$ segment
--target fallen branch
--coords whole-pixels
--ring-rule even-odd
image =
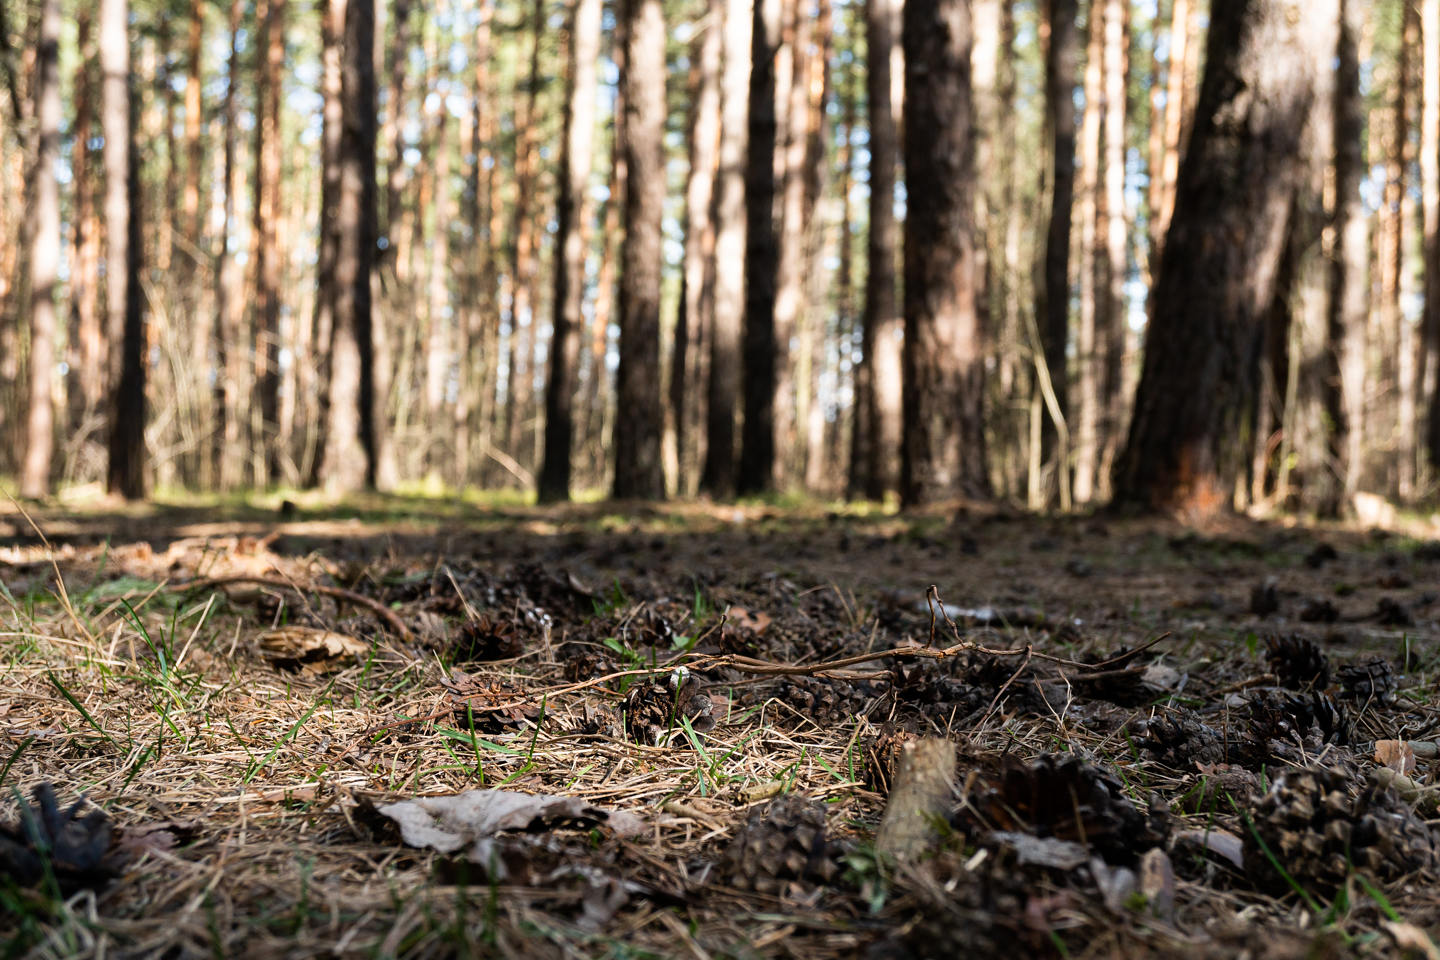
[[[168,589],[183,591],[212,589],[229,585],[250,584],[290,590],[303,596],[307,592],[323,595],[365,608],[384,621],[397,635],[406,640],[412,639],[412,633],[396,613],[378,601],[347,589],[317,584],[301,585],[277,578],[253,576],[229,576],[185,581],[169,585]]]

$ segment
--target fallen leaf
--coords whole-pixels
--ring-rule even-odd
[[[1425,931],[1413,923],[1387,920],[1382,922],[1382,926],[1394,941],[1397,948],[1404,954],[1422,957],[1426,960],[1440,960],[1440,951]]]
[[[379,806],[377,812],[397,824],[405,844],[449,854],[462,851],[467,860],[488,867],[495,849],[492,838],[503,831],[541,831],[569,825],[604,825],[620,837],[633,836],[645,828],[645,820],[636,814],[589,805],[580,798],[528,794],[497,790],[475,790],[454,795],[418,798]]]
[[[1072,870],[1090,861],[1090,852],[1085,844],[1053,838],[1038,838],[1024,833],[1005,831],[994,831],[990,836],[992,840],[1014,850],[1021,865],[1036,865],[1059,870]]]
[[[1220,857],[1238,869],[1243,869],[1243,841],[1237,836],[1224,830],[1211,829],[1207,830],[1184,830],[1176,834],[1176,841],[1192,843],[1203,849]]]
[[[1152,914],[1162,920],[1173,921],[1175,909],[1176,880],[1170,859],[1163,849],[1153,848],[1142,855],[1139,866],[1139,891],[1145,896]]]
[[[1415,752],[1410,742],[1399,740],[1376,740],[1374,760],[1378,763],[1402,775],[1407,775],[1416,768]]]
[[[364,656],[370,652],[371,645],[352,636],[328,630],[298,626],[288,626],[261,634],[258,641],[262,655],[280,670],[317,674],[338,668],[344,658]]]

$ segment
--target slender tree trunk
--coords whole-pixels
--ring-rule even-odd
[[[508,352],[508,371],[505,422],[506,448],[512,457],[519,457],[524,413],[530,407],[533,376],[530,367],[533,349],[534,306],[531,294],[535,267],[532,206],[538,170],[538,116],[536,102],[540,81],[540,46],[544,30],[544,1],[536,0],[532,15],[533,42],[522,110],[517,111],[514,167],[516,184],[516,196],[513,213],[511,268],[510,333]]]
[[[749,3],[742,0],[725,0],[719,160],[714,215],[716,233],[714,306],[706,414],[707,445],[700,490],[718,498],[727,498],[734,493],[736,476],[735,419],[741,372],[741,319],[744,314],[747,254],[745,161],[748,154],[748,103],[752,22]]]
[[[204,0],[191,0],[186,49],[187,68],[184,105],[185,179],[182,196],[182,218],[188,248],[182,254],[183,271],[188,278],[196,275],[203,243],[204,215],[200,201],[201,170],[204,160],[201,138],[202,120],[202,46],[204,31]],[[193,286],[185,292],[192,300],[192,310],[199,299],[199,286]],[[206,338],[203,329],[196,323],[195,336],[202,341]]]
[[[780,47],[783,10],[781,0],[755,0],[752,21],[750,92],[748,116],[748,152],[746,166],[746,229],[744,343],[744,409],[740,460],[735,486],[740,495],[759,493],[773,488],[775,460],[775,404],[778,368],[789,354],[778,345],[775,322],[776,276],[779,249],[774,214],[775,190],[775,157],[778,127],[776,113],[776,54]]]
[[[1423,56],[1423,89],[1420,154],[1424,249],[1424,310],[1414,348],[1414,377],[1411,396],[1427,400],[1426,432],[1423,439],[1416,430],[1402,434],[1403,453],[1408,463],[1417,459],[1413,446],[1423,443],[1425,464],[1440,467],[1440,419],[1433,415],[1440,410],[1440,375],[1440,287],[1440,0],[1421,0],[1421,36]]]
[[[1363,421],[1365,329],[1368,307],[1368,219],[1360,189],[1363,172],[1362,142],[1364,123],[1358,36],[1361,26],[1361,5],[1355,0],[1339,0],[1340,12],[1333,111],[1335,132],[1334,199],[1330,220],[1336,248],[1329,261],[1326,336],[1322,387],[1328,459],[1320,505],[1322,514],[1338,516],[1357,489],[1361,455],[1360,441]]]
[[[245,0],[231,0],[228,27],[230,42],[225,93],[222,108],[224,126],[223,157],[223,209],[218,223],[214,273],[216,286],[215,307],[216,380],[213,399],[215,422],[212,432],[212,468],[221,490],[233,489],[239,482],[240,395],[243,366],[239,349],[243,310],[239,266],[228,252],[228,225],[235,217],[235,199],[241,193],[240,168],[236,161],[238,125],[236,92],[240,70],[240,49],[239,40]]]
[[[1061,464],[1055,472],[1059,483],[1072,483],[1074,501],[1083,504],[1093,498],[1098,439],[1099,405],[1099,381],[1097,365],[1097,334],[1107,313],[1109,289],[1104,280],[1104,219],[1106,214],[1101,161],[1105,106],[1105,0],[1092,0],[1088,11],[1086,61],[1084,77],[1084,109],[1081,125],[1079,208],[1080,224],[1078,283],[1079,293],[1078,323],[1075,333],[1075,383],[1065,402],[1066,414],[1073,414],[1073,464]]]
[[[831,280],[822,264],[831,242],[828,219],[821,204],[826,178],[827,144],[829,140],[827,118],[831,98],[830,69],[833,11],[831,0],[818,0],[813,53],[807,58],[805,151],[804,156],[804,204],[800,230],[804,244],[803,269],[804,300],[800,331],[801,354],[797,364],[796,413],[797,432],[796,463],[803,465],[804,487],[812,492],[826,487],[824,458],[825,416],[821,403],[821,378],[825,367],[828,311],[825,294]]]
[[[857,460],[846,447],[845,439],[848,434],[852,450],[860,429],[860,402],[855,386],[854,339],[857,318],[854,308],[854,230],[851,192],[855,177],[855,129],[857,121],[856,80],[842,75],[840,86],[842,133],[838,136],[840,180],[838,191],[840,199],[840,228],[835,286],[836,310],[836,395],[843,395],[847,385],[851,396],[849,429],[841,416],[837,415],[833,427],[828,469],[834,477],[844,476],[847,496],[858,489]]]
[[[104,85],[102,96],[102,128],[105,142],[107,302],[112,392],[107,489],[128,499],[142,499],[145,494],[145,390],[143,294],[141,290],[143,225],[138,157],[135,144],[136,105],[132,96],[127,0],[100,0],[100,54]]]
[[[897,234],[894,215],[895,169],[898,152],[897,122],[893,110],[894,65],[899,21],[899,4],[894,0],[866,0],[866,35],[867,39],[866,92],[869,114],[870,192],[867,249],[868,276],[864,304],[861,357],[856,386],[857,425],[851,458],[860,462],[858,492],[869,499],[878,501],[897,488],[896,466],[901,444],[901,379],[899,338],[901,322],[896,293],[895,259]]]
[[[708,364],[700,362],[711,337],[715,290],[715,228],[712,216],[720,141],[721,104],[720,81],[725,10],[721,0],[707,0],[705,24],[697,45],[690,126],[690,166],[686,188],[686,221],[683,289],[676,325],[674,366],[671,383],[671,408],[675,421],[678,493],[690,493],[692,465],[700,462],[695,453],[702,410],[700,386],[706,384]]]
[[[431,208],[434,212],[432,240],[430,244],[429,291],[427,308],[428,338],[425,350],[424,396],[425,404],[425,467],[437,479],[445,465],[449,422],[445,415],[446,392],[450,369],[453,316],[450,310],[449,274],[451,269],[449,239],[451,216],[450,159],[448,111],[440,98],[434,98],[435,108],[429,124],[433,132],[433,150],[434,191]]]
[[[469,149],[473,159],[467,173],[465,219],[471,226],[471,239],[465,271],[467,293],[463,299],[460,325],[459,372],[454,415],[455,487],[462,491],[475,475],[473,450],[477,448],[483,458],[490,444],[489,409],[485,398],[493,356],[489,333],[497,325],[493,235],[489,229],[490,209],[497,204],[493,189],[492,111],[489,100],[489,66],[494,0],[482,0],[478,7],[473,50],[473,84],[469,130]]]
[[[1300,0],[1217,0],[1212,4],[1208,57],[1191,141],[1178,176],[1176,205],[1154,296],[1154,317],[1146,334],[1145,361],[1126,449],[1117,466],[1116,493],[1121,502],[1206,517],[1229,508],[1246,458],[1258,377],[1261,338],[1290,219],[1290,200],[1304,173],[1299,149],[1315,97],[1319,44],[1333,41],[1333,24],[1307,19]],[[1231,237],[1231,242],[1216,244],[1215,236]]]
[[[1122,370],[1127,324],[1126,282],[1128,275],[1128,223],[1125,195],[1126,173],[1126,121],[1129,62],[1129,7],[1125,0],[1106,0],[1105,37],[1105,162],[1104,179],[1106,255],[1106,311],[1097,318],[1097,359],[1099,387],[1099,417],[1094,478],[1099,496],[1109,496],[1109,475],[1118,443],[1122,401]]]
[[[1184,147],[1182,137],[1190,105],[1187,101],[1187,78],[1195,59],[1190,44],[1193,0],[1173,0],[1165,113],[1163,165],[1161,169],[1159,205],[1153,230],[1152,274],[1158,275],[1158,260],[1162,253],[1175,205],[1178,173]]]
[[[1046,8],[1050,39],[1046,52],[1046,77],[1047,131],[1049,135],[1052,167],[1049,222],[1047,230],[1042,283],[1036,293],[1035,314],[1039,328],[1039,351],[1053,396],[1055,409],[1041,423],[1039,463],[1053,462],[1054,489],[1063,482],[1068,456],[1067,445],[1059,443],[1066,413],[1068,392],[1067,355],[1069,316],[1069,269],[1071,216],[1075,185],[1075,125],[1073,95],[1075,80],[1076,38],[1076,0],[1047,0]],[[1031,471],[1029,498],[1032,507],[1042,506],[1049,498],[1042,477]]]
[[[903,23],[906,110],[904,143],[907,195],[926,200],[909,206],[905,226],[905,340],[902,356],[905,427],[901,464],[901,496],[903,505],[914,506],[958,495],[984,497],[989,493],[983,424],[984,352],[976,303],[973,225],[973,109],[970,86],[971,24],[969,0],[906,0]]]
[[[602,0],[574,0],[570,25],[569,58],[565,102],[565,137],[562,149],[557,218],[553,327],[549,374],[546,386],[546,420],[543,464],[539,479],[539,499],[545,502],[567,500],[570,494],[573,436],[573,404],[580,335],[584,323],[583,306],[586,270],[585,232],[581,226],[584,198],[590,177],[598,86],[597,73],[601,34]]]
[[[372,305],[371,282],[377,235],[377,97],[374,64],[375,0],[329,0],[335,7],[343,7],[342,100],[343,131],[339,147],[341,169],[336,214],[337,249],[335,275],[335,301],[330,348],[332,385],[325,462],[326,485],[332,492],[377,486],[376,397],[373,372]]]
[[[259,435],[252,439],[256,446],[251,452],[257,467],[252,477],[257,484],[273,484],[279,480],[281,447],[279,411],[280,289],[282,259],[277,228],[279,215],[281,160],[280,126],[281,80],[284,69],[284,0],[257,0],[256,18],[261,27],[258,36],[264,56],[256,59],[256,83],[258,120],[255,126],[255,173],[253,218],[256,292],[254,307],[254,371],[257,395]]]
[[[1415,439],[1417,435],[1416,368],[1413,329],[1402,311],[1396,310],[1393,337],[1395,349],[1396,427],[1394,442],[1396,465],[1396,490],[1401,501],[1410,501],[1416,493]],[[1419,104],[1422,115],[1422,140],[1423,144],[1424,81],[1424,56],[1420,49],[1422,41],[1420,3],[1416,0],[1403,2],[1402,57],[1402,82],[1411,85],[1411,101],[1416,93],[1414,73],[1418,72],[1421,87]],[[1408,171],[1414,168],[1415,152],[1409,133],[1407,116],[1399,134],[1402,167]],[[1404,247],[1397,250],[1397,281],[1402,299],[1406,291],[1407,279],[1404,269]],[[1402,223],[1408,220],[1409,194],[1402,193],[1399,218]],[[1421,189],[1422,205],[1427,194],[1422,175]],[[1421,221],[1422,249],[1424,251],[1424,225]],[[1420,57],[1419,71],[1416,62],[1417,53]]]
[[[404,229],[402,192],[405,184],[405,143],[402,124],[408,62],[412,39],[410,22],[411,0],[393,0],[391,11],[391,40],[387,53],[388,78],[385,119],[382,136],[387,159],[384,219],[385,259],[392,259],[397,272],[405,266],[398,255],[397,241]]]
[[[313,341],[321,352],[317,382],[317,435],[314,455],[305,474],[306,486],[317,487],[324,481],[324,454],[328,444],[327,431],[330,419],[332,359],[330,355],[336,297],[336,263],[340,238],[337,228],[341,181],[341,143],[344,125],[342,48],[345,23],[345,0],[327,0],[322,15],[322,73],[323,121],[321,141],[321,195],[319,241],[316,270],[317,290],[312,325]]]
[[[1162,238],[1160,213],[1164,195],[1163,184],[1165,153],[1166,118],[1168,110],[1165,72],[1173,61],[1173,46],[1167,54],[1168,61],[1160,59],[1162,27],[1166,14],[1165,0],[1157,0],[1156,12],[1151,25],[1151,55],[1148,103],[1150,121],[1147,136],[1147,180],[1146,207],[1148,246],[1144,264],[1146,289],[1153,287],[1153,277],[1158,265],[1156,261]],[[1162,63],[1168,64],[1163,70]]]
[[[103,409],[108,387],[105,380],[105,341],[99,310],[100,223],[96,209],[96,187],[101,181],[89,144],[94,136],[96,85],[93,65],[97,54],[93,34],[93,10],[83,3],[76,11],[77,42],[80,58],[74,78],[75,106],[71,161],[73,189],[70,301],[71,336],[69,346],[69,364],[75,375],[70,393],[70,432],[89,436],[92,418]]]
[[[625,110],[624,105],[625,87],[624,83],[616,85],[612,107],[611,167],[606,201],[602,218],[600,263],[597,275],[595,307],[590,348],[590,375],[587,385],[587,407],[589,411],[587,434],[592,455],[590,470],[597,486],[604,487],[608,454],[606,438],[611,428],[611,413],[614,408],[608,388],[610,378],[608,360],[611,321],[616,301],[615,277],[623,200],[628,184],[624,143]],[[612,36],[612,54],[619,76],[624,77],[626,57],[625,23],[619,20]]]
[[[56,167],[59,157],[61,110],[59,71],[59,45],[61,17],[60,0],[43,0],[32,90],[37,124],[33,135],[31,186],[34,198],[27,232],[30,240],[30,367],[25,449],[19,485],[22,497],[39,498],[49,494],[55,427],[53,392],[57,329],[56,291],[61,251],[60,208]]]
[[[660,393],[659,324],[662,214],[665,196],[663,133],[666,111],[665,88],[665,29],[661,0],[620,0],[626,43],[625,69],[621,77],[626,112],[623,134],[627,173],[620,295],[620,354],[617,381],[617,405],[613,441],[615,460],[614,498],[660,499],[665,494],[661,447],[663,420]]]

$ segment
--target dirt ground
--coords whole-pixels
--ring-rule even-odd
[[[1040,518],[972,504],[906,516],[808,506],[600,505],[502,508],[389,498],[345,505],[44,510],[0,509],[0,929],[9,956],[953,957],[962,950],[1084,956],[1440,956],[1440,843],[1432,769],[1440,730],[1440,529],[1418,521],[1404,532],[1241,521],[1201,532],[1163,521],[1096,517]],[[913,815],[919,845],[900,851],[876,834],[920,768],[922,738],[944,738],[957,766],[936,806]]]

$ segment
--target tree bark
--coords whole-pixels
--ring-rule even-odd
[[[343,34],[345,23],[345,0],[326,0],[322,15],[321,90],[323,104],[321,146],[321,195],[316,278],[317,289],[312,324],[312,338],[317,347],[319,374],[315,385],[318,393],[316,408],[318,434],[314,454],[304,475],[307,487],[318,487],[324,480],[324,455],[328,442],[326,433],[330,419],[332,359],[330,354],[336,297],[336,263],[340,238],[338,231],[338,209],[341,180],[341,145],[344,123],[343,94]]]
[[[145,389],[143,296],[140,284],[143,248],[143,220],[138,158],[135,139],[136,106],[132,97],[128,24],[128,0],[100,0],[100,54],[104,85],[102,96],[102,128],[105,139],[107,303],[112,391],[107,489],[130,500],[141,499],[145,494]]]
[[[1152,229],[1152,273],[1158,276],[1159,264],[1176,201],[1178,172],[1184,147],[1182,136],[1190,106],[1187,102],[1187,80],[1194,58],[1191,48],[1192,0],[1173,0],[1164,124],[1164,149],[1160,180],[1159,206]]]
[[[900,334],[901,322],[896,293],[896,228],[894,215],[895,167],[898,154],[896,117],[891,106],[899,8],[896,0],[868,0],[865,7],[867,44],[866,93],[869,110],[870,196],[867,247],[868,276],[863,309],[861,359],[856,375],[857,425],[851,457],[861,464],[855,492],[877,502],[897,487],[896,465],[901,443]]]
[[[601,33],[602,0],[574,0],[570,25],[569,56],[564,113],[565,131],[560,167],[554,278],[553,333],[545,398],[546,414],[543,466],[540,472],[538,495],[542,502],[569,500],[572,469],[573,407],[580,334],[584,322],[583,309],[586,269],[585,231],[582,226],[585,195],[590,176],[598,85],[597,74]]]
[[[377,234],[377,88],[374,65],[375,0],[329,0],[334,7],[343,7],[342,84],[342,133],[339,146],[340,172],[335,228],[337,236],[334,316],[330,339],[331,393],[324,459],[326,488],[334,492],[376,487],[378,469],[371,285]]]
[[[752,24],[750,5],[746,0],[725,0],[719,158],[714,215],[716,233],[714,306],[706,412],[707,447],[700,485],[702,491],[721,499],[733,495],[736,481],[735,420],[741,373],[741,319],[744,314],[747,253],[745,164],[748,151],[748,105]]]
[[[1046,8],[1049,38],[1045,61],[1047,124],[1052,163],[1050,216],[1047,228],[1042,282],[1036,292],[1035,314],[1039,328],[1040,349],[1061,422],[1066,415],[1068,390],[1067,349],[1069,333],[1069,268],[1071,221],[1075,185],[1075,124],[1073,94],[1075,79],[1077,5],[1075,0],[1047,0]],[[1062,483],[1067,451],[1060,449],[1058,426],[1053,414],[1042,419],[1039,463],[1054,461],[1053,475]],[[1050,498],[1040,476],[1030,476],[1030,505],[1040,507]]]
[[[1424,445],[1424,459],[1428,466],[1440,467],[1440,391],[1440,322],[1440,0],[1421,0],[1421,38],[1423,46],[1423,102],[1420,155],[1424,242],[1425,307],[1414,349],[1414,394],[1426,401],[1427,414],[1424,440],[1413,432],[1402,434],[1402,455],[1412,462],[1417,451],[1410,450],[1412,443]]]
[[[1127,325],[1126,281],[1128,276],[1128,222],[1125,197],[1127,92],[1129,68],[1129,8],[1125,0],[1106,0],[1105,35],[1105,157],[1104,186],[1106,247],[1105,254],[1106,311],[1097,316],[1097,359],[1099,387],[1099,417],[1093,490],[1082,500],[1077,486],[1077,501],[1087,502],[1093,494],[1109,495],[1109,472],[1118,444],[1122,402],[1122,371]]]
[[[1340,0],[1333,111],[1336,149],[1334,164],[1335,197],[1330,219],[1335,248],[1329,261],[1326,335],[1322,389],[1329,465],[1322,473],[1324,489],[1318,506],[1324,515],[1338,516],[1357,489],[1363,427],[1365,330],[1368,308],[1368,218],[1361,192],[1363,171],[1362,142],[1364,122],[1358,41],[1361,19],[1360,4],[1352,0]]]
[[[68,393],[70,430],[88,437],[93,417],[104,408],[107,386],[105,379],[105,339],[99,311],[100,222],[96,208],[96,194],[101,178],[89,145],[94,136],[96,85],[93,67],[96,56],[92,8],[82,4],[76,11],[77,37],[80,59],[74,76],[75,106],[71,161],[73,203],[71,261],[69,365],[73,373]]]
[[[1085,504],[1093,497],[1099,413],[1099,381],[1097,365],[1097,332],[1108,313],[1109,290],[1104,278],[1105,195],[1103,191],[1102,150],[1105,98],[1105,10],[1108,0],[1092,0],[1088,12],[1086,56],[1084,79],[1084,108],[1081,125],[1079,208],[1080,213],[1079,264],[1078,270],[1079,306],[1075,338],[1074,383],[1062,405],[1071,418],[1072,462],[1058,465],[1056,475],[1058,483],[1071,483],[1075,502]],[[1069,386],[1069,377],[1061,376],[1059,380]],[[1053,383],[1057,378],[1053,367],[1050,371]]]
[[[1208,517],[1229,508],[1249,449],[1249,427],[1257,390],[1261,337],[1290,217],[1290,199],[1304,170],[1298,151],[1315,96],[1317,52],[1332,25],[1307,20],[1301,0],[1218,0],[1212,5],[1208,57],[1191,140],[1178,176],[1176,205],[1154,294],[1154,315],[1146,335],[1145,359],[1127,446],[1116,468],[1117,500],[1144,508],[1178,510],[1195,517]]]
[[[281,262],[277,227],[279,215],[281,163],[280,123],[281,87],[285,61],[284,24],[285,0],[257,0],[258,41],[264,56],[256,56],[257,121],[255,125],[255,171],[253,221],[253,238],[255,290],[253,333],[255,387],[258,401],[258,435],[252,438],[253,480],[258,485],[274,484],[280,478],[281,444],[279,410],[280,294]]]
[[[1396,311],[1393,336],[1395,353],[1396,421],[1394,440],[1396,467],[1396,491],[1400,499],[1409,502],[1416,493],[1417,380],[1415,334],[1403,311]],[[1422,38],[1420,3],[1408,0],[1403,4],[1402,55],[1402,83],[1411,84],[1412,101],[1416,79],[1424,87],[1424,56],[1420,49]],[[1407,117],[1400,134],[1400,148],[1404,169],[1414,169],[1415,153]],[[1404,248],[1397,253],[1397,280],[1402,298],[1406,291],[1408,279],[1404,270]],[[1406,221],[1411,202],[1408,195],[1401,193],[1399,221]],[[1420,55],[1420,77],[1415,79],[1417,53]],[[1419,104],[1423,114],[1425,100],[1422,89]],[[1426,191],[1421,177],[1422,210]],[[1424,248],[1424,224],[1421,220],[1422,252]]]
[[[783,9],[781,0],[756,0],[753,6],[748,121],[748,149],[745,177],[746,207],[745,300],[743,343],[744,372],[743,379],[744,409],[740,457],[735,490],[744,496],[773,489],[775,457],[775,399],[780,350],[775,323],[776,277],[779,249],[775,223],[775,159],[778,127],[776,113],[776,54],[780,46]]]
[[[683,290],[676,323],[675,354],[671,383],[671,408],[675,423],[677,463],[677,492],[688,495],[693,487],[692,466],[700,464],[700,429],[703,413],[702,388],[708,379],[709,365],[707,351],[713,332],[716,273],[716,231],[712,216],[720,143],[721,101],[720,83],[724,26],[724,6],[721,0],[707,0],[705,25],[696,49],[689,143],[689,169],[686,190]]]
[[[239,456],[240,419],[239,410],[243,366],[239,349],[243,310],[239,266],[228,252],[228,225],[235,216],[235,201],[240,192],[240,168],[235,158],[238,132],[238,108],[236,94],[240,71],[240,34],[245,0],[231,0],[228,27],[230,46],[227,67],[227,81],[222,107],[224,127],[223,154],[223,207],[216,246],[214,276],[216,286],[214,331],[217,376],[212,399],[215,421],[212,431],[212,471],[221,490],[233,489],[240,481]]]
[[[983,425],[984,353],[976,302],[973,225],[973,109],[970,86],[971,24],[969,0],[906,0],[902,33],[905,56],[905,108],[904,157],[909,204],[905,227],[903,398],[905,425],[900,481],[902,505],[915,506],[954,496],[986,497],[990,494]]]
[[[56,293],[61,252],[60,205],[56,167],[59,157],[61,110],[59,75],[59,44],[61,17],[60,0],[43,0],[32,88],[36,126],[33,134],[31,187],[34,205],[29,213],[31,311],[30,320],[29,392],[26,425],[26,441],[19,486],[22,497],[38,498],[49,494],[55,427],[53,392],[57,328]]]
[[[665,29],[661,0],[621,0],[621,12],[627,44],[625,66],[621,79],[626,113],[622,136],[627,169],[625,196],[625,230],[621,256],[620,317],[620,354],[617,381],[617,405],[612,446],[615,451],[614,498],[661,499],[665,494],[661,446],[663,419],[660,394],[659,322],[662,218],[665,195],[663,139],[666,110],[665,87]]]

